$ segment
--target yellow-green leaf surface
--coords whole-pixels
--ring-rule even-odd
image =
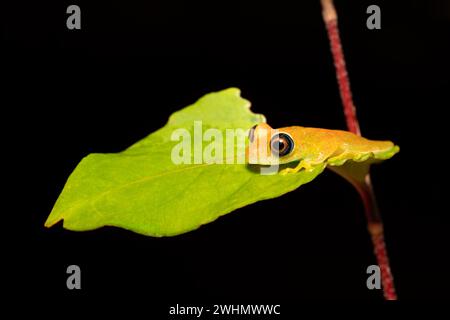
[[[180,142],[171,140],[171,136],[175,129],[184,128],[194,136],[194,121],[202,121],[203,128],[216,128],[225,134],[225,130],[236,128],[248,129],[256,124],[265,122],[264,116],[252,113],[249,102],[241,97],[238,89],[231,88],[219,92],[207,94],[192,105],[172,114],[165,126],[141,140],[122,152],[113,154],[90,154],[81,161],[70,176],[45,224],[47,228],[62,220],[64,228],[77,231],[91,230],[104,226],[116,226],[149,236],[172,236],[193,230],[234,210],[257,201],[276,197],[293,190],[312,180],[326,168],[326,163],[314,166],[311,170],[303,170],[295,174],[279,175],[261,175],[258,169],[245,164],[174,164],[171,158],[172,149]]]

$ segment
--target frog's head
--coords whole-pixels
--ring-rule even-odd
[[[274,129],[264,122],[251,128],[248,135],[249,141],[249,145],[247,150],[248,162],[251,164],[272,165],[288,163],[297,160],[298,148],[295,143],[294,132],[290,127],[278,129]]]

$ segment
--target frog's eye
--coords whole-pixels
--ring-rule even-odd
[[[292,138],[289,134],[285,133],[279,133],[274,135],[271,139],[270,143],[270,147],[273,154],[278,156],[281,157],[291,153],[294,148],[294,142]]]
[[[254,133],[257,126],[258,125],[255,125],[250,129],[248,137],[250,142],[253,142],[254,138]]]

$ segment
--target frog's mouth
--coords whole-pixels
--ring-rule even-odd
[[[275,156],[271,155],[267,155],[259,153],[258,150],[250,151],[248,151],[252,149],[251,148],[247,148],[246,153],[246,157],[247,161],[249,164],[258,165],[278,165],[282,163],[281,159]]]
[[[266,168],[275,167],[278,172],[282,171],[287,168],[295,168],[298,164],[300,162],[299,160],[295,160],[287,163],[281,163],[277,165],[271,164],[251,163],[247,163],[247,168],[252,171],[260,173],[261,169],[262,168]]]
[[[246,157],[247,163],[257,165],[279,165],[288,164],[299,160],[293,160],[288,157],[280,157],[274,154],[267,147],[267,150],[259,150],[256,148],[252,148],[252,146],[248,146],[246,150]]]

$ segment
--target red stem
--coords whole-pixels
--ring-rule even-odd
[[[348,75],[346,68],[345,59],[343,54],[337,21],[336,19],[326,22],[326,26],[330,42],[331,49],[334,61],[339,88],[340,93],[347,125],[349,131],[359,135],[361,135],[355,107],[353,103],[352,95]]]
[[[364,182],[355,184],[363,202],[369,230],[374,248],[374,252],[381,272],[381,279],[385,300],[397,300],[394,284],[384,239],[383,223],[379,212],[370,178],[369,172],[365,178]],[[323,17],[326,26],[334,63],[336,70],[336,74],[348,130],[361,136],[359,124],[356,114],[356,109],[353,100],[350,85],[340,38],[337,20],[337,14],[333,4],[333,0],[321,0]]]

